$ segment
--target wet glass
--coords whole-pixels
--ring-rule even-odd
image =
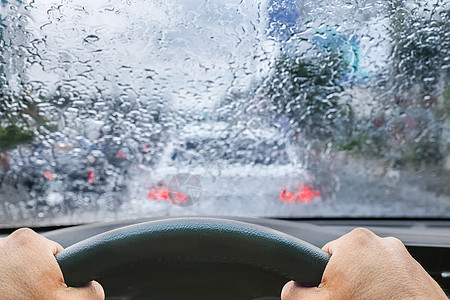
[[[0,4],[0,227],[75,224],[94,221],[173,215],[212,215],[294,217],[374,217],[449,218],[450,212],[450,5],[448,1],[389,0],[281,1],[184,1],[104,0],[100,1],[2,0]]]

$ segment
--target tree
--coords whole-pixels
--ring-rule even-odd
[[[339,51],[332,51],[326,50],[314,57],[291,56],[283,55],[277,59],[273,73],[267,80],[267,94],[276,109],[277,114],[287,117],[294,131],[299,132],[304,136],[311,139],[318,138],[335,138],[337,133],[343,129],[342,125],[350,121],[351,117],[351,108],[344,104],[340,103],[340,94],[343,90],[342,82],[347,72],[347,64]]]
[[[405,106],[413,104],[418,104],[428,108],[434,104],[440,92],[438,85],[441,79],[446,73],[442,71],[447,63],[447,69],[450,55],[450,10],[436,10],[439,5],[443,5],[442,1],[438,1],[431,12],[426,11],[420,2],[408,5],[403,1],[391,1],[389,6],[391,22],[390,35],[393,43],[391,54],[393,61],[392,78],[391,82],[394,86],[396,100],[397,104]]]
[[[429,3],[392,0],[389,4],[389,14],[391,25],[389,33],[392,41],[391,57],[392,61],[389,79],[388,88],[391,92],[387,94],[389,98],[384,100],[386,107],[391,106],[390,124],[386,124],[386,128],[390,128],[390,139],[393,148],[397,148],[401,155],[403,162],[411,162],[415,164],[425,162],[437,163],[443,158],[439,143],[442,136],[442,124],[446,117],[446,102],[445,91],[448,87],[450,47],[450,25],[448,21],[450,17],[450,10],[446,8],[443,1],[439,0],[430,7]],[[444,101],[443,105],[438,103],[442,94]]]
[[[17,39],[19,34],[21,39],[25,39],[24,34],[19,31],[24,28],[20,20],[15,21],[19,23],[14,26],[8,26],[4,24],[5,20],[10,21],[7,17],[3,18],[0,14],[0,153],[14,148],[20,144],[30,143],[34,137],[34,133],[32,129],[32,124],[38,122],[38,123],[43,121],[37,112],[37,108],[29,94],[30,89],[21,79],[21,71],[17,76],[20,88],[19,92],[15,92],[10,89],[5,73],[7,68],[5,68],[10,62],[9,57],[15,57],[12,61],[16,59],[21,59],[19,55],[14,54],[15,48],[11,45],[13,37]],[[0,5],[5,6],[9,4],[3,1]],[[21,0],[17,2],[21,5]],[[13,20],[15,18],[7,16]]]

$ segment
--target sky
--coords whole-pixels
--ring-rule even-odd
[[[126,94],[129,98],[156,94],[186,108],[191,107],[196,110],[209,109],[230,87],[235,78],[244,86],[264,72],[260,63],[267,55],[265,40],[265,6],[262,2],[250,1],[243,2],[239,1],[147,1],[143,0],[129,1],[112,0],[108,1],[78,1],[74,2],[42,0],[29,4],[27,10],[21,8],[21,12],[28,17],[27,28],[32,45],[39,55],[29,69],[29,76],[40,81],[46,86],[77,85],[76,89],[87,95],[101,91],[105,94]]]
[[[327,1],[288,1],[278,0],[258,1],[224,0],[210,1],[198,0],[188,1],[174,0],[156,1],[134,0],[77,1],[53,0],[29,1],[17,6],[17,12],[26,17],[24,25],[28,32],[26,43],[31,43],[31,51],[24,55],[32,56],[27,74],[31,80],[39,82],[51,94],[59,87],[63,86],[87,97],[121,96],[125,99],[160,97],[177,107],[201,113],[213,110],[217,102],[233,89],[245,90],[254,82],[264,78],[270,72],[270,65],[279,53],[280,42],[306,53],[311,44],[301,42],[302,37],[311,40],[317,30],[328,24],[345,39],[358,40],[361,56],[371,58],[360,62],[362,69],[376,70],[377,63],[385,60],[387,47],[377,47],[383,40],[384,23],[367,12],[367,8],[374,6],[375,1],[366,1],[358,6],[347,5],[341,0]],[[362,37],[369,29],[376,35]],[[15,44],[20,44],[22,38],[13,38]],[[6,15],[4,6],[0,14]],[[364,21],[364,26],[358,23]]]

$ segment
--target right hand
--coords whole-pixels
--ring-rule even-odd
[[[336,240],[324,245],[323,250],[331,254],[330,260],[324,271],[321,284],[317,287],[309,288],[301,287],[292,281],[287,283],[283,288],[281,298],[283,300],[295,300],[306,299],[317,300],[342,299],[349,300],[356,299],[361,300],[412,299],[436,300],[440,299],[444,300],[448,299],[443,291],[439,286],[414,258],[410,255],[401,241],[393,237],[381,238],[377,236],[369,230],[358,228]]]

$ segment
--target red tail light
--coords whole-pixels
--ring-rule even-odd
[[[296,191],[287,193],[287,189],[283,189],[281,192],[280,199],[282,199],[284,204],[285,203],[306,203],[311,201],[315,198],[321,196],[320,191],[316,190],[313,189],[303,185],[304,184],[298,184],[297,189]]]
[[[117,150],[116,156],[122,159],[125,159],[126,157],[120,150],[118,152]]]
[[[94,183],[95,179],[95,175],[94,171],[91,171],[91,170],[87,172],[87,175],[89,183]]]
[[[54,178],[53,174],[52,174],[49,172],[45,172],[44,176],[50,180],[53,180]]]
[[[151,187],[147,197],[148,199],[157,200],[168,200],[170,199],[169,195],[169,191],[166,187],[160,188],[156,189],[158,188]]]
[[[176,192],[172,192],[165,186],[158,188],[152,187],[149,189],[149,193],[147,194],[147,198],[153,200],[158,200],[162,201],[166,200],[169,201],[174,204],[180,205],[187,202],[187,198],[185,194],[186,193]]]

